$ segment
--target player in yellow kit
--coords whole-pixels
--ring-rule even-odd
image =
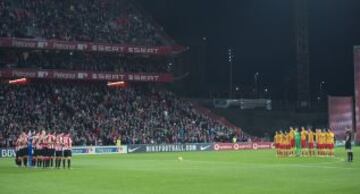
[[[292,155],[294,154],[295,144],[295,132],[294,128],[290,127],[290,130],[288,134],[289,135],[288,139],[289,137],[289,144],[290,146],[289,151],[290,153],[288,154]]]
[[[290,145],[290,137],[288,133],[286,131],[283,136],[283,140],[282,144],[283,142],[283,146],[284,150],[283,148],[283,153],[284,157],[290,156],[289,155],[291,146]]]
[[[322,131],[320,131],[319,141],[320,155],[321,157],[326,156],[326,131],[324,130]]]
[[[280,154],[279,143],[279,136],[280,138],[278,131],[276,131],[275,134],[274,139],[274,143],[276,151],[276,155],[278,158]]]
[[[277,142],[278,152],[279,156],[283,156],[284,149],[283,144],[283,137],[284,139],[283,135],[284,136],[283,132],[279,130],[277,136]]]
[[[306,156],[308,155],[307,144],[307,138],[308,134],[304,127],[303,126],[300,134],[301,136],[301,152],[302,156]]]
[[[333,157],[334,157],[334,145],[335,139],[334,141],[335,135],[331,130],[332,129],[328,129],[327,133],[326,134],[327,150],[327,152],[328,156]]]
[[[283,158],[286,154],[286,137],[285,133],[281,131],[281,135],[279,139],[280,141],[281,155]]]
[[[314,140],[315,136],[315,134],[309,127],[308,132],[308,142],[309,156],[313,156],[315,155],[314,146],[315,138]]]
[[[321,146],[320,137],[321,130],[320,129],[316,129],[315,133],[316,141],[317,154],[318,156],[322,155],[320,154],[321,150]]]

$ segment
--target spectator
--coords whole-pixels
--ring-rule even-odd
[[[209,118],[196,112],[190,103],[176,96],[169,91],[157,88],[152,85],[138,85],[124,89],[115,89],[106,87],[100,83],[88,85],[84,84],[64,83],[55,82],[51,83],[34,82],[25,86],[0,85],[0,90],[3,91],[0,103],[0,139],[1,147],[14,146],[15,137],[22,131],[31,130],[64,130],[72,132],[75,145],[113,145],[116,138],[121,137],[121,141],[128,144],[173,143],[179,143],[192,142],[190,143],[221,141],[231,141],[234,131]]]
[[[85,41],[128,44],[155,45],[161,45],[166,44],[171,41],[165,39],[160,29],[155,28],[148,18],[144,17],[136,7],[127,0],[81,0],[71,1],[63,0],[59,1],[47,0],[2,0],[0,3],[0,14],[1,20],[0,37],[15,37],[45,39],[54,39],[68,41]]]

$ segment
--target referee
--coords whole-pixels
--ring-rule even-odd
[[[345,149],[347,153],[348,162],[352,162],[353,160],[352,143],[351,145],[352,139],[352,133],[350,128],[346,129],[346,136],[345,145]]]

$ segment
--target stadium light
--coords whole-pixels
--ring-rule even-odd
[[[21,78],[19,79],[9,80],[9,84],[24,84],[28,81],[27,80],[26,78]]]
[[[107,86],[125,86],[125,82],[123,81],[118,81],[116,82],[109,82],[108,81]]]

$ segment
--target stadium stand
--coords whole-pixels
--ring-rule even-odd
[[[15,139],[21,131],[35,130],[72,131],[74,145],[112,145],[119,136],[124,144],[178,143],[195,142],[230,142],[235,134],[240,141],[247,141],[247,136],[240,130],[226,124],[194,107],[190,101],[177,96],[158,83],[148,83],[153,79],[139,80],[143,83],[129,81],[126,88],[110,88],[106,86],[105,79],[92,81],[58,80],[53,77],[31,77],[30,82],[24,85],[8,85],[8,79],[20,77],[9,72],[6,77],[4,72],[23,69],[28,72],[39,72],[33,70],[54,70],[63,72],[67,70],[90,72],[99,73],[103,72],[118,73],[151,73],[172,75],[173,73],[169,63],[175,43],[150,16],[146,15],[140,7],[130,0],[79,0],[75,1],[65,0],[60,1],[42,0],[0,0],[0,15],[1,19],[0,42],[0,147],[13,147]],[[146,50],[137,52],[133,47],[123,52],[111,52],[113,48],[120,49],[124,45],[135,45]],[[109,46],[111,51],[102,48]],[[92,50],[96,43],[98,49]],[[173,79],[164,79],[168,82]]]
[[[0,37],[7,37],[31,38],[44,39],[52,39],[68,41],[81,41],[132,44],[151,45],[163,45],[172,43],[172,41],[162,36],[161,28],[155,28],[153,24],[145,17],[140,12],[129,0],[79,0],[75,1],[65,0],[60,1],[44,0],[0,0],[0,14],[1,20]]]
[[[1,146],[12,146],[15,137],[23,130],[70,130],[74,136],[74,145],[109,145],[114,144],[114,140],[120,136],[123,143],[128,144],[198,142],[229,141],[233,136],[233,130],[228,128],[216,121],[196,112],[191,103],[176,96],[170,92],[152,85],[138,85],[124,89],[107,88],[102,82],[96,84],[55,82],[49,83],[37,82],[24,86],[0,85],[0,90],[5,92],[1,95],[0,107],[4,107],[0,112]]]

